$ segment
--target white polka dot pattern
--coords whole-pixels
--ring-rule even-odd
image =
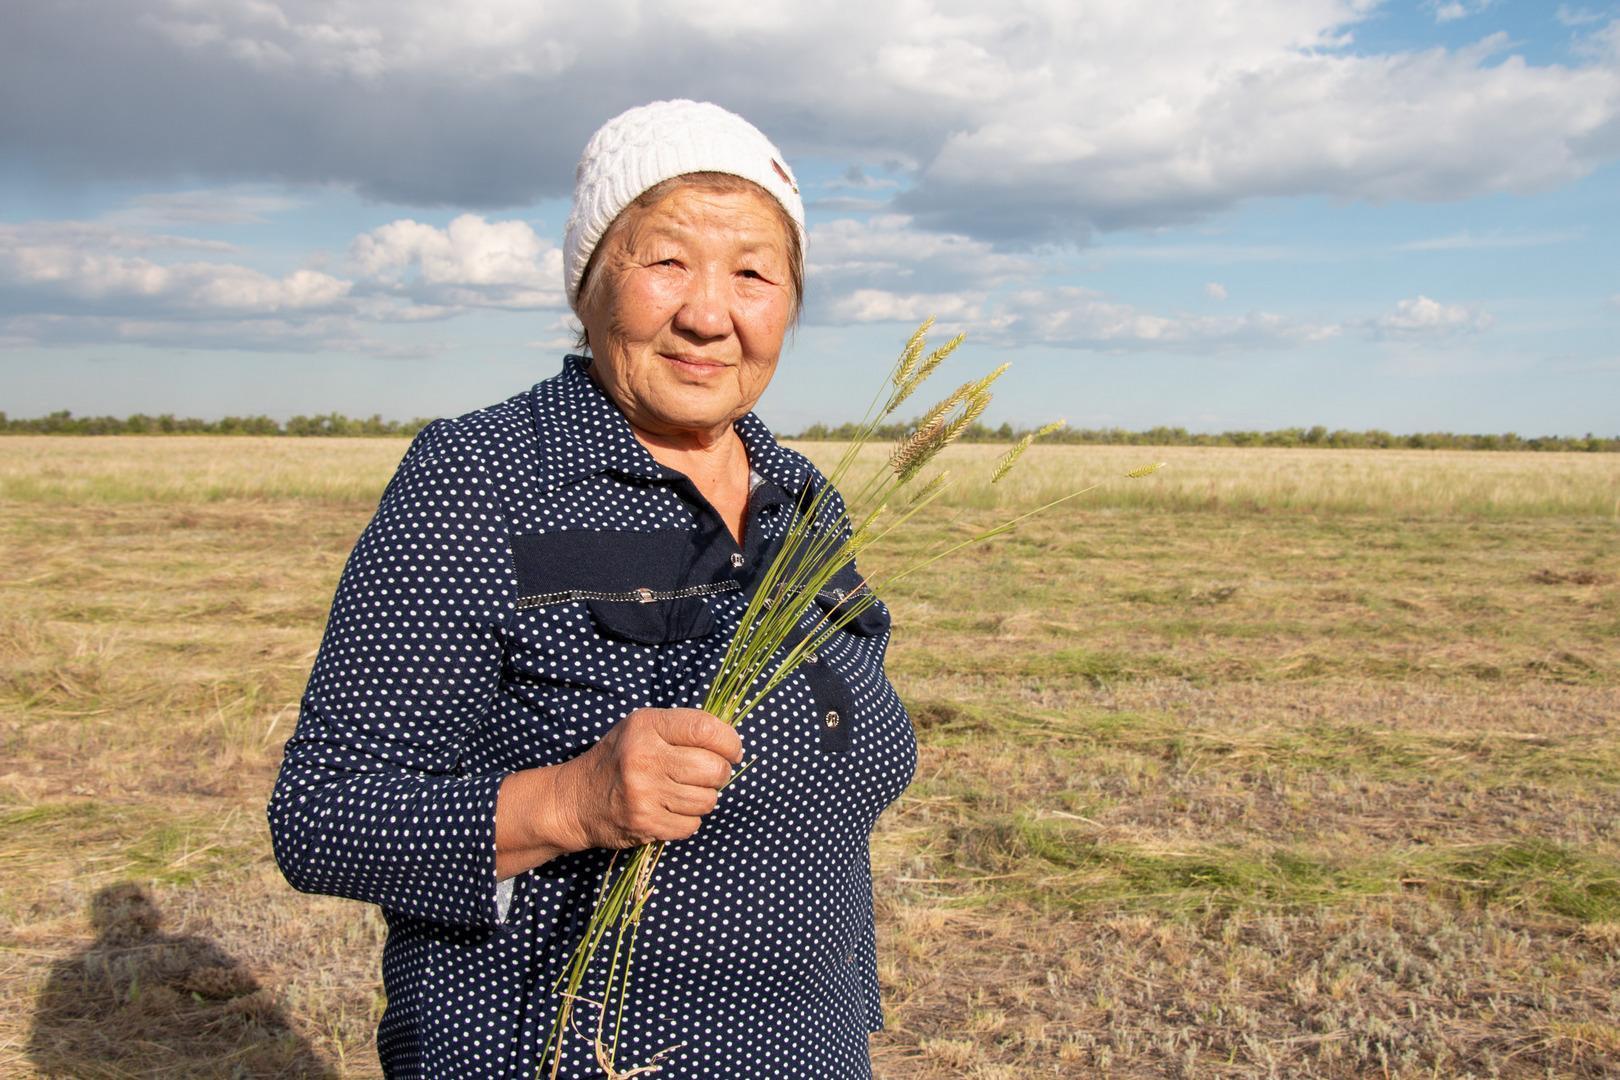
[[[348,561],[268,811],[276,860],[294,887],[379,904],[389,924],[382,971],[389,1002],[378,1031],[379,1054],[389,1077],[533,1076],[557,1005],[551,986],[582,931],[611,852],[591,850],[558,858],[516,878],[500,904],[494,873],[494,800],[504,775],[577,757],[634,707],[697,706],[803,486],[825,481],[801,455],[780,446],[752,413],[736,422],[758,484],[741,550],[688,481],[655,463],[586,372],[587,359],[569,357],[561,374],[495,407],[429,425],[412,444]],[[871,1077],[866,1034],[884,1026],[877,979],[868,838],[878,815],[911,781],[917,753],[910,721],[882,670],[889,615],[880,603],[780,686],[738,729],[754,765],[725,791],[694,837],[668,845],[640,931],[618,1062],[621,1069],[682,1044],[658,1075],[665,1080],[752,1077],[837,1079]],[[559,534],[583,531],[606,559],[661,532],[700,553],[683,572],[698,575],[706,593],[637,612],[636,640],[619,633],[627,607],[559,594],[639,569],[547,559]],[[583,1038],[571,1040],[559,1074],[573,1080],[603,1076]],[[524,585],[546,580],[544,602],[519,605]]]

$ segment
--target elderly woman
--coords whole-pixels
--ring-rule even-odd
[[[908,718],[882,671],[889,617],[880,603],[864,611],[735,728],[696,708],[802,494],[825,481],[803,456],[779,445],[751,411],[770,379],[803,297],[804,210],[791,172],[775,146],[742,118],[709,104],[672,100],[626,111],[594,134],[579,165],[565,254],[565,283],[590,355],[567,357],[559,374],[498,405],[426,426],[410,447],[346,564],[269,810],[276,860],[294,887],[379,904],[388,923],[379,1052],[388,1076],[533,1076],[560,1002],[552,986],[581,935],[614,849],[669,840],[640,929],[616,1065],[623,1070],[674,1046],[661,1077],[870,1077],[867,1034],[884,1026],[877,979],[868,838],[877,816],[910,782],[917,750]],[[559,1075],[602,1077],[589,1038],[569,1034]],[[596,1009],[582,1003],[574,1020],[594,1031]],[[717,796],[745,755],[755,763]]]

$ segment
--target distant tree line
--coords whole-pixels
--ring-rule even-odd
[[[406,421],[386,420],[377,414],[367,418],[352,418],[335,412],[316,416],[295,416],[283,422],[266,416],[228,417],[216,420],[177,417],[171,414],[155,415],[137,414],[127,417],[75,417],[66,409],[38,418],[11,418],[0,410],[0,434],[131,435],[241,435],[264,436],[411,436],[432,421],[426,417]]]
[[[1620,452],[1620,436],[1546,436],[1524,437],[1512,432],[1501,434],[1474,434],[1443,432],[1397,434],[1377,429],[1358,431],[1317,426],[1266,431],[1228,431],[1217,433],[1195,433],[1181,427],[1158,426],[1137,432],[1119,428],[1064,428],[1041,439],[1045,443],[1168,446],[1304,447],[1373,449],[1409,448],[1416,449]],[[1030,430],[1003,423],[998,428],[974,423],[960,437],[967,442],[1013,442]],[[847,441],[859,434],[857,425],[848,423],[834,427],[815,423],[794,438],[821,441]],[[879,426],[878,437],[895,440],[910,429],[906,423]]]
[[[1042,439],[1048,443],[1162,446],[1305,447],[1373,449],[1407,448],[1416,449],[1620,452],[1620,436],[1521,436],[1515,433],[1477,434],[1442,432],[1398,434],[1376,429],[1355,431],[1318,426],[1262,431],[1191,432],[1181,427],[1158,426],[1137,432],[1118,428],[1065,428]],[[127,417],[76,417],[64,409],[39,418],[11,418],[0,410],[0,434],[135,435],[380,436],[411,436],[431,421],[425,417],[402,421],[379,417],[353,418],[336,413],[277,420],[266,416],[228,417],[217,420],[138,414]],[[962,441],[982,443],[1013,442],[1029,430],[1004,423],[997,427],[974,423],[962,434]],[[790,437],[803,440],[848,441],[860,430],[853,423],[831,426],[817,423]],[[904,422],[879,427],[878,439],[897,439],[910,429]]]

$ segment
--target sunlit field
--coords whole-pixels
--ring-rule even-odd
[[[1578,453],[1087,446],[1043,446],[998,486],[985,482],[1003,444],[952,447],[942,460],[957,480],[945,504],[980,508],[1033,506],[1147,462],[1164,461],[1169,467],[1149,484],[1113,484],[1087,497],[1085,508],[1360,513],[1439,518],[1458,513],[1482,516],[1620,516],[1620,468],[1614,455]],[[375,502],[405,446],[397,440],[266,437],[7,437],[0,472],[6,499],[25,502],[210,503],[239,499],[335,503]],[[835,462],[843,444],[799,445],[823,466]],[[875,446],[866,452],[875,468],[884,454]]]
[[[872,1038],[875,1071],[882,1078],[1609,1076],[1620,1068],[1620,455],[1039,446],[1003,485],[982,482],[1003,447],[973,446],[946,455],[961,483],[903,544],[911,554],[1098,479],[1105,485],[998,540],[894,585],[890,674],[910,707],[922,751],[915,784],[881,819],[873,843],[887,1030]],[[360,904],[295,895],[272,866],[262,811],[343,561],[406,445],[397,440],[13,437],[0,442],[0,1076],[374,1076],[381,918]],[[877,578],[900,557],[874,550],[865,569]],[[1159,459],[1168,467],[1140,481],[1117,474]],[[826,464],[839,446],[805,447]]]

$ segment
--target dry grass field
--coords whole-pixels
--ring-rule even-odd
[[[1048,447],[995,490],[968,480],[912,546],[963,533],[1072,486],[1160,458],[1170,467],[1146,480],[1116,482],[988,545],[894,586],[890,674],[911,707],[922,750],[915,784],[882,819],[873,842],[888,1030],[872,1040],[879,1077],[1598,1077],[1620,1072],[1620,456],[1590,455]],[[0,454],[0,1076],[373,1076],[380,918],[362,905],[293,894],[270,862],[262,809],[342,562],[405,446],[386,440],[3,438]],[[963,477],[979,474],[1000,448],[960,447],[951,458]]]

